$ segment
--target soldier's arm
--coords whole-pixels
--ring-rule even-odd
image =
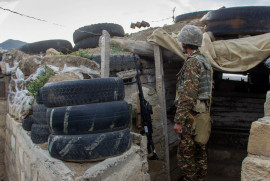
[[[186,120],[190,118],[189,117],[188,114],[194,105],[198,95],[198,89],[200,73],[200,65],[197,59],[193,58],[189,59],[188,59],[186,63],[187,63],[186,69],[184,71],[184,76],[185,78],[183,83],[183,87],[179,93],[178,94],[176,109],[176,113],[174,121],[179,124],[184,125]]]

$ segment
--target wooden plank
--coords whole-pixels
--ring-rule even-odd
[[[214,89],[213,93],[213,97],[230,97],[230,98],[234,97],[241,98],[239,97],[246,98],[250,98],[265,99],[266,97],[266,95],[261,93],[257,93],[243,92],[230,92],[226,91],[228,92],[215,91]]]
[[[225,103],[229,101],[231,102],[238,103],[249,103],[256,104],[254,103],[262,104],[260,103],[265,102],[265,98],[259,99],[253,98],[249,98],[233,97],[215,97],[214,95],[213,99],[213,103]]]
[[[173,144],[178,140],[178,136],[179,135],[175,134],[174,130],[173,132],[174,122],[169,121],[168,125],[167,126],[168,130],[172,130],[170,131],[168,131],[168,141],[169,145]]]
[[[166,105],[165,90],[164,78],[163,61],[161,48],[157,45],[154,45],[154,56],[155,60],[156,80],[156,87],[159,103],[162,112],[160,118],[162,122],[164,130],[163,131],[165,143],[165,163],[167,175],[167,180],[170,181],[170,177],[169,150],[168,138],[167,121]]]
[[[113,37],[111,41],[112,44],[116,45],[121,48],[125,49],[133,53],[137,54],[141,56],[152,57],[154,52],[152,44],[146,41],[136,40],[127,39],[120,37]],[[181,62],[185,62],[184,61],[181,57],[170,51],[166,49],[162,49],[162,52],[165,59],[172,60]]]
[[[254,106],[252,107],[223,107],[213,106],[212,104],[212,108],[214,108],[210,110],[213,110],[211,111],[215,113],[216,112],[226,112],[228,113],[239,112],[246,113],[244,112],[255,113],[263,113],[264,109],[263,110],[263,106],[259,108]]]
[[[5,91],[5,83],[4,78],[0,78],[0,99],[5,99],[6,98]]]
[[[105,30],[102,31],[101,44],[101,76],[102,78],[109,77],[110,69],[109,64],[110,66],[110,34]]]

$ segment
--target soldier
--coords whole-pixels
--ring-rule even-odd
[[[202,181],[206,179],[207,169],[207,162],[206,145],[195,141],[195,130],[193,124],[195,120],[194,117],[202,113],[209,113],[209,120],[210,118],[210,103],[212,84],[212,69],[209,62],[200,52],[198,48],[201,46],[203,36],[202,32],[198,27],[191,25],[185,25],[177,36],[183,48],[183,53],[188,54],[188,56],[183,66],[177,75],[178,79],[176,87],[176,112],[174,120],[175,122],[174,130],[176,134],[179,134],[178,143],[178,152],[177,150],[178,166],[180,167],[183,178],[184,181]]]

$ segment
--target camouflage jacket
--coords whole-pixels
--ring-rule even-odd
[[[178,123],[184,126],[186,122],[190,119],[188,114],[192,109],[194,106],[197,99],[198,95],[200,72],[200,64],[198,59],[193,56],[191,56],[199,53],[199,51],[194,51],[187,59],[184,64],[180,71],[177,75],[178,79],[176,87],[176,112],[174,120],[174,122]]]

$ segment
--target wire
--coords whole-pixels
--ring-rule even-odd
[[[0,6],[0,10],[1,9],[5,11],[8,11],[21,16],[33,19],[44,22],[53,24],[54,25],[64,27],[66,26],[54,23],[49,22],[46,20],[42,19],[27,15],[14,11],[13,11],[9,9],[4,8]],[[84,31],[80,30],[75,30],[77,31],[90,34],[97,36],[101,36],[103,34],[99,34],[91,32]]]
[[[164,19],[153,21],[149,21],[152,22],[159,22],[167,20],[172,18],[174,17],[169,17]]]
[[[0,10],[1,9],[5,11],[8,11],[21,16],[33,19],[44,22],[53,24],[54,25],[64,27],[66,26],[54,23],[49,22],[46,20],[42,19],[27,15],[14,11],[13,11],[9,9],[4,8],[0,6]],[[77,31],[90,34],[97,36],[101,36],[103,34],[96,34],[98,33],[83,31],[78,29],[75,31]]]
[[[50,22],[46,20],[42,19],[27,15],[14,11],[10,10],[11,9],[4,8],[0,6],[0,10],[1,9],[5,11],[8,11],[15,14],[25,17],[33,19],[44,22],[52,24],[58,26],[64,27],[66,26],[58,24],[51,22]],[[100,36],[103,34],[97,33],[92,32],[84,31],[78,29],[74,31],[79,31],[79,32],[91,34],[95,36]],[[153,21],[149,21],[152,22],[159,22],[171,19],[172,18],[174,22],[174,14],[175,8],[173,10],[173,16],[171,17],[169,17],[164,19]]]
[[[159,22],[171,19],[172,18],[174,23],[174,21],[174,14],[176,7],[175,7],[172,9],[173,15],[172,17],[170,17],[164,19],[153,21],[149,21],[152,22]]]
[[[0,6],[0,10],[1,9],[5,11],[8,11],[15,14],[26,17],[40,21],[53,24],[54,25],[64,27],[63,25],[58,24],[49,22],[43,19],[36,18],[31,16],[26,15],[15,11],[13,11],[9,9],[4,8]]]

